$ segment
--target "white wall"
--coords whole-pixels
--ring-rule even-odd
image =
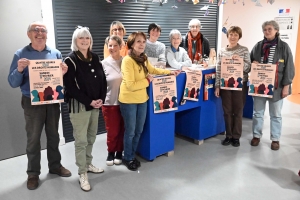
[[[41,15],[41,4],[40,0],[0,0],[0,20],[1,24],[0,39],[1,46],[0,51],[0,58],[1,62],[0,69],[0,124],[1,129],[0,132],[1,137],[0,142],[0,160],[11,157],[17,156],[25,153],[27,137],[26,136],[24,115],[21,105],[21,93],[20,88],[11,88],[7,80],[9,70],[14,54],[18,49],[22,48],[30,43],[30,41],[27,35],[27,28],[30,23],[37,20],[42,20]],[[41,140],[42,149],[46,147],[46,138],[44,133]]]
[[[257,42],[263,39],[263,34],[261,26],[264,21],[274,20],[275,17],[279,17],[278,10],[281,9],[291,8],[289,16],[293,16],[294,22],[294,26],[291,32],[292,36],[292,41],[290,47],[295,58],[296,43],[298,34],[298,27],[300,4],[300,0],[277,0],[271,5],[265,0],[260,0],[262,7],[255,6],[255,3],[249,0],[245,0],[245,6],[242,5],[242,0],[233,5],[233,1],[227,1],[227,4],[221,5],[223,8],[223,16],[220,20],[221,26],[226,20],[229,16],[228,25],[238,26],[242,28],[243,35],[239,42],[242,45],[248,47],[249,52]],[[221,41],[221,46],[223,47],[227,45],[227,41],[226,34],[222,33]],[[283,34],[289,31],[280,30],[280,33]],[[221,29],[218,30],[221,31]]]

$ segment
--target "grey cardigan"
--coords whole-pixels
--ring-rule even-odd
[[[273,64],[279,63],[278,68],[278,87],[276,90],[274,87],[274,94],[272,100],[273,101],[277,101],[281,99],[282,99],[282,92],[283,86],[288,85],[290,85],[289,92],[290,95],[291,93],[291,84],[295,74],[295,68],[293,60],[293,56],[291,51],[290,48],[287,43],[278,38],[278,43],[276,47],[275,53],[274,55]],[[261,55],[263,40],[259,42],[253,47],[253,48],[250,54],[251,62],[256,61],[260,63],[261,59]],[[278,61],[280,60],[281,62]]]

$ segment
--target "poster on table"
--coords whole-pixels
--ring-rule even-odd
[[[243,59],[239,57],[239,58],[234,59],[226,57],[222,57],[221,64],[220,88],[226,90],[233,90],[242,91],[243,83],[243,68],[244,64]]]
[[[62,71],[60,67],[61,60],[30,60],[30,65],[28,66],[30,81],[31,105],[37,105],[50,104],[64,102],[63,87],[63,80]]]
[[[154,113],[169,112],[167,111],[177,110],[178,108],[177,95],[176,81],[176,77],[174,76],[160,76],[158,77],[154,77],[153,82],[152,80],[153,92],[154,112]]]
[[[249,89],[248,94],[251,96],[257,96],[271,98],[273,97],[274,85],[275,79],[276,65],[274,64],[258,64],[252,63],[251,68],[251,72],[249,78]]]
[[[201,86],[202,80],[202,70],[193,68],[183,67],[182,70],[186,72],[186,81],[184,93],[183,98],[185,100],[198,101],[200,93]]]

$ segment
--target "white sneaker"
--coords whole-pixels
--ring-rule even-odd
[[[88,181],[87,173],[82,173],[84,174],[80,174],[79,180],[81,189],[84,191],[86,191],[86,192],[91,190],[91,187]]]
[[[122,160],[120,159],[115,158],[113,161],[113,162],[115,165],[119,165],[122,164]]]
[[[96,167],[91,164],[90,164],[87,169],[87,172],[96,173],[102,173],[105,171],[103,169],[99,168]]]

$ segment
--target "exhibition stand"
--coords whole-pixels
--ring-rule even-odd
[[[202,80],[200,92],[198,97],[198,101],[194,101],[186,100],[182,106],[181,103],[184,93],[186,78],[186,74],[183,70],[176,78],[177,96],[178,110],[154,114],[153,88],[151,83],[147,90],[149,97],[147,104],[147,115],[144,130],[141,136],[137,152],[144,158],[148,160],[154,160],[157,156],[174,151],[174,140],[175,134],[177,134],[185,136],[201,143],[203,140],[221,133],[225,132],[225,125],[221,100],[220,98],[216,98],[214,94],[214,84],[215,80],[214,78],[215,68],[202,70]]]

